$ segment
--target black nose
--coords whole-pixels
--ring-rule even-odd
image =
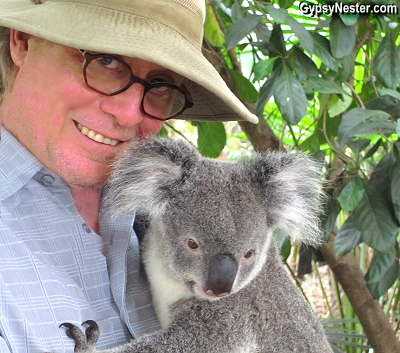
[[[209,291],[211,290],[214,295],[218,296],[225,295],[230,293],[237,273],[238,267],[237,262],[233,259],[231,255],[227,254],[217,254],[211,261],[208,274],[208,279],[206,283],[207,289]]]

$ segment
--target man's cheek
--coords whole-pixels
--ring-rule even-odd
[[[137,132],[135,136],[133,137],[137,138],[141,138],[150,135],[156,135],[161,129],[164,124],[164,121],[156,120],[158,119],[146,118],[146,116],[140,124],[139,124]]]

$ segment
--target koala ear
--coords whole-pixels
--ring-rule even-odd
[[[302,154],[278,153],[266,153],[255,158],[250,164],[251,181],[257,190],[257,194],[261,194],[262,200],[267,213],[267,220],[272,229],[283,229],[296,241],[317,245],[320,240],[319,216],[321,212],[323,199],[322,184],[323,176],[322,165],[314,161],[310,158]]]
[[[106,186],[105,204],[113,218],[121,214],[131,213],[139,211],[147,213],[151,216],[163,213],[170,198],[177,186],[185,177],[199,158],[196,149],[182,140],[175,140],[163,138],[149,138],[141,142],[135,142],[125,152],[115,165]]]

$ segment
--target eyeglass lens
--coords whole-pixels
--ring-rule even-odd
[[[165,120],[180,114],[188,105],[186,96],[183,90],[179,87],[169,83],[150,83],[134,76],[130,67],[127,63],[115,56],[104,54],[91,54],[86,57],[86,61],[84,65],[84,74],[87,85],[99,92],[108,95],[114,95],[122,92],[136,82],[140,83],[145,86],[144,96],[142,102],[142,108],[145,114],[158,119]]]

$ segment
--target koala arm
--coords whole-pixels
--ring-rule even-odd
[[[63,323],[60,327],[65,327],[67,335],[75,341],[75,346],[74,353],[95,353],[99,352],[106,353],[133,353],[137,352],[150,353],[163,352],[160,345],[158,350],[155,342],[154,345],[147,343],[141,344],[137,341],[133,341],[122,346],[100,351],[96,350],[95,346],[100,335],[100,331],[96,322],[92,320],[89,320],[81,324],[87,326],[85,333],[76,325],[69,323]],[[157,337],[161,338],[162,334],[152,334],[152,341],[157,341]]]
[[[185,352],[208,353],[291,353],[295,352],[308,353],[332,353],[331,348],[324,334],[322,325],[312,312],[310,307],[281,264],[276,247],[272,243],[266,263],[259,276],[250,284],[235,294],[214,302],[202,301],[195,298],[181,301],[175,304],[179,307],[167,330],[144,336],[123,346],[103,351],[96,351],[94,347],[97,332],[88,329],[84,335],[81,330],[72,324],[68,329],[70,335],[76,342],[75,353],[178,353]]]
[[[253,337],[246,337],[247,331],[242,331],[240,335],[232,335],[232,332],[226,327],[222,330],[216,329],[214,325],[209,321],[214,318],[205,315],[210,309],[205,305],[198,306],[197,300],[187,300],[167,330],[161,331],[147,335],[121,346],[104,350],[96,350],[95,346],[100,333],[97,325],[94,321],[90,320],[84,323],[87,327],[85,334],[78,326],[68,323],[61,324],[67,331],[67,335],[75,340],[75,346],[74,353],[178,353],[185,352],[208,353],[212,352],[217,353],[227,352],[232,353],[255,353],[257,350],[252,349],[252,342],[245,343]],[[243,351],[243,345],[248,345],[249,351]],[[237,347],[238,339],[241,343],[240,347]],[[228,327],[230,321],[227,319]]]

